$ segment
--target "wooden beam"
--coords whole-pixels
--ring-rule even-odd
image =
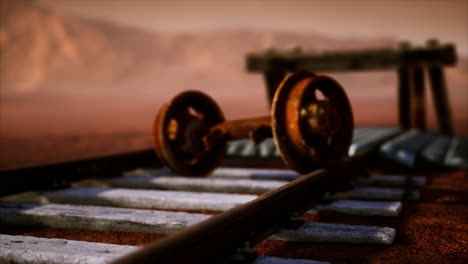
[[[428,69],[429,79],[431,87],[435,110],[437,117],[440,132],[443,134],[452,135],[453,131],[450,109],[448,103],[447,91],[444,72],[440,65],[429,65]],[[433,48],[439,46],[439,42],[436,40],[429,40],[427,46]]]
[[[281,71],[285,72],[310,71],[361,71],[394,69],[403,64],[446,65],[454,65],[456,62],[456,54],[454,45],[449,44],[433,47],[413,48],[406,50],[392,48],[359,50],[347,51],[314,53],[310,52],[306,53],[294,51],[277,51],[270,49],[266,51],[248,54],[246,61],[247,70],[251,72],[272,72]]]

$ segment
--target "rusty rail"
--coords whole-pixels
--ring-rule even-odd
[[[245,243],[251,246],[255,245],[275,232],[293,215],[300,215],[317,203],[325,192],[333,192],[344,190],[360,169],[369,164],[375,156],[376,147],[342,162],[330,169],[320,169],[299,178],[277,189],[264,194],[252,201],[215,216],[199,224],[192,226],[161,241],[155,242],[135,252],[116,260],[113,264],[146,263],[208,263],[212,263],[232,255],[235,249],[240,247]]]
[[[5,170],[0,171],[0,178],[2,182],[0,186],[0,196],[5,196],[11,194],[27,191],[61,188],[70,184],[71,182],[86,178],[95,177],[112,177],[120,174],[122,171],[139,167],[150,166],[154,164],[159,164],[153,149],[148,149],[134,152],[80,160],[52,164]]]

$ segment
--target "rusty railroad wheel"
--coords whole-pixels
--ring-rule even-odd
[[[224,122],[224,116],[221,110],[214,100],[207,95],[199,91],[186,91],[179,94],[168,103],[164,104],[156,116],[153,125],[153,145],[157,155],[164,164],[173,170],[183,175],[192,176],[201,176],[206,175],[216,168],[220,164],[224,157],[226,148],[226,142],[222,142],[211,148],[207,149],[203,143],[203,138],[208,132],[211,127],[219,123]]]
[[[338,161],[346,158],[352,139],[354,125],[351,105],[341,85],[332,78],[307,72],[298,72],[287,76],[280,84],[275,94],[272,106],[272,127],[275,143],[284,161],[290,168],[302,173],[307,173],[319,167],[334,165]]]

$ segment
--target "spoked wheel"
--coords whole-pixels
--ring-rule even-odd
[[[226,142],[221,142],[210,148],[206,148],[202,139],[208,132],[211,127],[225,120],[221,110],[214,100],[204,93],[197,91],[187,91],[179,94],[161,108],[156,117],[153,124],[153,144],[157,155],[164,164],[173,170],[181,174],[189,176],[201,176],[209,173],[220,164],[224,157],[225,151],[227,146]]]
[[[272,127],[275,143],[283,159],[290,168],[302,173],[307,173],[320,166],[330,166],[347,157],[348,150],[352,140],[354,124],[351,106],[344,90],[338,82],[329,77],[306,72],[299,72],[287,76],[279,86],[274,98],[272,108]]]

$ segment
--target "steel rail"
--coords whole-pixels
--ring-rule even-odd
[[[68,185],[72,182],[86,178],[97,177],[110,177],[119,175],[122,171],[140,167],[149,166],[155,164],[160,164],[152,149],[148,149],[139,151],[94,158],[64,162],[60,163],[5,170],[0,171],[0,178],[2,182],[0,186],[0,196],[4,196],[21,192],[39,190],[60,188]]]
[[[236,207],[159,241],[154,242],[133,253],[116,260],[113,264],[146,263],[212,263],[232,255],[234,250],[247,241],[253,246],[269,236],[280,228],[282,224],[287,223],[292,215],[300,215],[317,204],[325,192],[334,192],[346,189],[359,170],[370,164],[374,157],[378,146],[346,160],[331,168],[318,170],[300,177],[281,187],[266,193],[252,201]]]

